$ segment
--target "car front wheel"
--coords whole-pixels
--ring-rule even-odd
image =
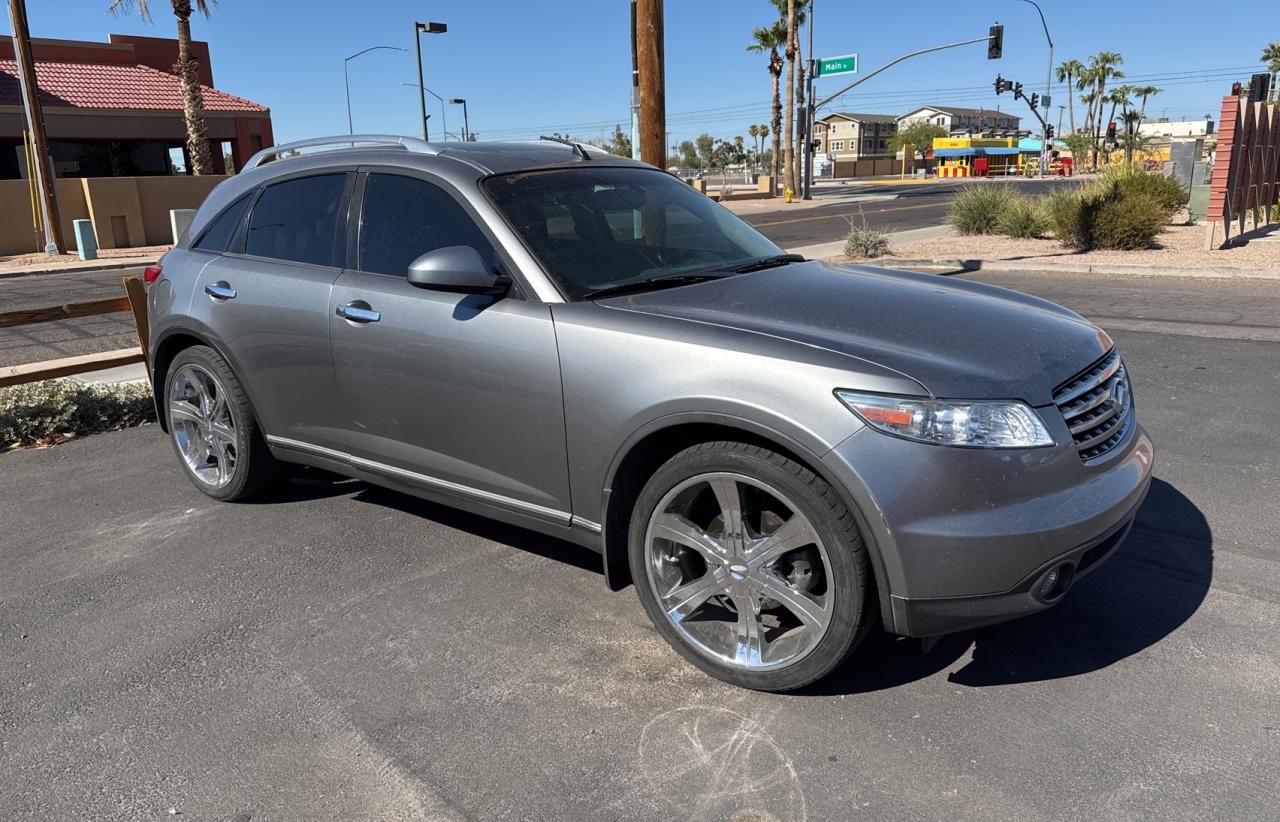
[[[686,659],[713,676],[739,686],[768,691],[792,690],[813,682],[837,667],[854,649],[870,616],[867,606],[869,574],[866,551],[851,513],[828,483],[793,460],[758,446],[732,442],[699,443],[677,454],[656,471],[640,493],[631,519],[629,550],[632,573],[642,603],[656,628]]]

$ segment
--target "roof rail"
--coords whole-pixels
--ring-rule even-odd
[[[261,150],[253,155],[247,162],[242,170],[248,171],[274,159],[282,159],[278,156],[287,151],[320,146],[346,146],[354,148],[361,144],[401,148],[406,151],[433,155],[438,153],[437,146],[418,138],[384,134],[357,134],[314,138],[275,145]]]

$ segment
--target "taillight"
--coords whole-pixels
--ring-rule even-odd
[[[153,284],[161,275],[163,271],[163,267],[159,265],[153,265],[145,268],[143,275],[143,280],[145,284]]]

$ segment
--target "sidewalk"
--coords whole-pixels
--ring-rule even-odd
[[[0,257],[0,279],[58,273],[115,270],[151,265],[172,246],[166,245],[127,249],[103,249],[99,251],[99,260],[81,260],[76,254],[66,254],[53,257],[37,253],[5,257]]]

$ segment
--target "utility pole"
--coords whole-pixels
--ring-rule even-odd
[[[56,196],[56,181],[48,149],[44,119],[39,99],[36,73],[24,0],[10,0],[9,6],[21,96],[34,151],[34,167],[35,181],[40,192],[40,205],[44,223],[45,253],[52,256],[66,251]]]
[[[665,108],[664,47],[663,0],[636,0],[634,6],[636,17],[634,30],[636,42],[636,76],[639,100],[639,132],[640,160],[659,168],[665,168],[664,136],[666,131]]]
[[[630,11],[631,57],[632,64],[630,102],[631,110],[631,125],[632,159],[640,160],[640,99],[639,76],[637,45],[637,0],[630,0]]]

